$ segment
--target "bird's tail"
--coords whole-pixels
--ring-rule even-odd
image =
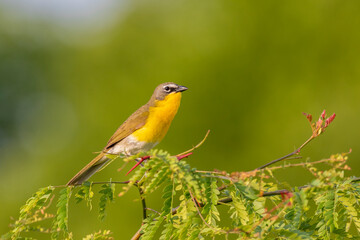
[[[101,153],[96,157],[88,164],[75,175],[67,184],[67,186],[81,184],[87,180],[100,169],[108,163],[111,159],[106,157],[104,153]]]

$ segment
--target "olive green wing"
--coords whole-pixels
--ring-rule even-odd
[[[148,118],[149,114],[149,107],[147,103],[146,105],[145,105],[141,107],[135,112],[120,126],[109,140],[105,148],[105,150],[109,149],[110,148],[137,130],[144,126]]]

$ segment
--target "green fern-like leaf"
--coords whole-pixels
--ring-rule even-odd
[[[60,230],[64,233],[64,237],[68,235],[68,205],[72,190],[72,187],[66,187],[59,192],[59,198],[56,205],[57,209],[57,213],[53,224],[53,231],[52,238],[54,239],[58,239],[59,235]]]
[[[29,226],[27,225],[34,221],[30,220],[37,210],[39,210],[44,207],[52,195],[55,187],[49,186],[48,187],[42,188],[37,191],[32,197],[27,200],[25,205],[20,208],[20,214],[19,219],[15,222],[14,227],[9,233],[3,236],[2,237],[2,238],[7,239],[9,238],[14,239],[18,239],[20,235],[22,232],[30,230]]]
[[[207,217],[204,218],[207,222],[207,223],[215,227],[217,226],[216,221],[220,221],[220,215],[218,210],[216,206],[219,200],[218,196],[220,193],[218,189],[217,188],[217,183],[216,179],[212,178],[208,178],[205,184],[206,189],[205,194],[206,199],[206,203],[203,209],[202,214]]]
[[[359,233],[360,233],[360,225],[359,210],[358,210],[360,206],[359,205],[360,196],[358,191],[357,190],[356,186],[347,182],[347,184],[344,184],[340,185],[341,189],[338,193],[338,201],[344,209],[344,215],[345,213],[348,217],[347,219],[349,220],[346,231],[349,231],[351,221],[353,223]]]
[[[78,203],[85,199],[87,206],[89,206],[90,210],[92,209],[92,199],[94,195],[94,193],[92,190],[92,183],[88,182],[84,182],[86,183],[83,183],[79,190],[75,195],[76,204],[77,203]]]
[[[154,191],[159,188],[164,181],[169,178],[170,174],[170,172],[168,166],[165,165],[154,174],[153,177],[148,185],[145,187],[144,194],[145,195],[152,193]],[[149,178],[149,176],[146,177]]]
[[[149,240],[154,239],[154,236],[162,224],[164,220],[165,217],[170,214],[171,216],[172,207],[172,202],[174,191],[174,185],[172,181],[168,181],[168,183],[164,189],[163,192],[162,198],[164,199],[164,203],[163,205],[161,214],[156,219],[156,221],[151,221],[147,224],[145,233],[144,234],[141,239],[144,240]],[[168,220],[169,218],[170,216],[168,216]]]
[[[114,200],[115,184],[111,183],[107,184],[104,184],[100,187],[102,188],[99,192],[101,195],[99,203],[99,218],[102,222],[105,219],[106,215],[106,207],[108,202],[112,202]]]
[[[169,217],[165,220],[169,223],[165,224],[164,229],[161,234],[160,240],[167,240],[171,239],[174,228],[174,227],[171,221],[171,217],[170,219]]]
[[[288,239],[310,240],[314,240],[317,239],[312,236],[312,232],[308,232],[302,231],[292,225],[282,225],[280,224],[276,226],[275,227],[274,229],[278,230],[278,234],[277,232],[279,238],[282,237]]]
[[[102,230],[104,231],[99,230],[99,231],[88,235],[83,238],[83,240],[111,240],[115,239],[110,235],[112,234],[110,230]]]
[[[233,200],[231,204],[230,211],[233,209],[232,214],[230,217],[234,220],[236,226],[245,225],[247,225],[249,221],[249,216],[247,210],[246,212],[246,207],[244,203],[244,200],[233,192],[231,194],[232,200]]]

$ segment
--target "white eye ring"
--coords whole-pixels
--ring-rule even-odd
[[[168,86],[165,86],[164,88],[165,92],[170,92],[171,90],[172,89]]]

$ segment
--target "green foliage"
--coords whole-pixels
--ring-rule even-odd
[[[53,230],[52,239],[58,239],[60,234],[58,233],[63,232],[64,236],[64,238],[69,236],[68,227],[68,210],[69,200],[71,195],[72,189],[72,187],[66,187],[59,192],[59,198],[56,206],[57,208],[57,214],[54,220],[53,226]]]
[[[142,230],[144,233],[142,237],[143,240],[149,240],[154,239],[154,236],[157,231],[163,222],[165,217],[170,213],[172,204],[173,188],[173,184],[171,183],[172,184],[165,186],[162,198],[164,199],[164,204],[162,209],[162,213],[156,219],[154,222],[155,216],[152,216],[152,215],[145,220],[143,225]]]
[[[106,211],[105,213],[107,203],[110,202],[114,201],[115,184],[111,183],[107,183],[109,184],[104,184],[100,187],[102,188],[99,192],[101,195],[99,203],[99,218],[102,222],[104,220],[106,216]]]
[[[39,189],[32,197],[27,200],[25,205],[20,208],[20,213],[19,218],[13,225],[13,229],[8,233],[2,236],[2,239],[16,239],[20,238],[22,232],[26,232],[38,229],[38,231],[46,231],[38,226],[34,228],[29,225],[37,223],[52,216],[43,212],[47,208],[45,205],[49,200],[55,188],[51,186],[43,188]]]
[[[163,152],[151,151],[151,162],[142,169],[139,169],[131,180],[133,184],[145,190],[144,197],[159,188],[165,174],[168,182],[163,188],[163,207],[159,214],[151,214],[144,221],[142,239],[152,239],[159,234],[161,239],[195,239],[213,237],[219,235],[226,237],[233,234],[240,238],[289,239],[317,239],[350,238],[358,235],[359,211],[358,200],[360,196],[358,182],[344,176],[344,171],[348,168],[345,164],[347,158],[345,154],[334,155],[324,162],[331,166],[328,170],[320,171],[311,163],[299,164],[312,172],[315,178],[308,187],[297,189],[292,193],[286,190],[267,197],[260,197],[265,192],[273,192],[278,190],[273,171],[277,169],[271,169],[250,173],[242,179],[237,178],[238,174],[232,174],[213,172],[204,173],[191,168],[185,161],[178,161]],[[229,216],[225,215],[221,217],[218,208],[228,207]],[[220,219],[231,219],[231,226],[222,227]],[[173,202],[178,202],[177,206],[172,206]],[[144,168],[149,168],[145,172]]]
[[[92,207],[92,201],[94,194],[94,193],[92,190],[92,183],[88,182],[86,182],[82,184],[79,190],[75,195],[76,203],[78,203],[82,201],[83,200],[85,200],[87,205],[90,209],[91,211]]]
[[[286,164],[282,166],[248,172],[237,172],[231,173],[198,171],[192,168],[183,160],[179,160],[165,152],[153,150],[149,152],[151,158],[145,163],[143,167],[138,169],[122,189],[120,196],[124,194],[133,187],[140,188],[141,198],[144,202],[148,196],[157,190],[162,189],[162,208],[151,212],[143,221],[140,234],[142,240],[157,239],[165,240],[170,239],[192,239],[227,238],[233,234],[238,239],[354,239],[359,236],[360,228],[360,187],[358,178],[346,177],[344,171],[350,169],[346,164],[347,158],[346,154],[337,154],[321,161],[292,164]],[[18,239],[27,232],[34,231],[46,233],[52,233],[52,239],[73,239],[72,234],[68,228],[69,211],[68,207],[73,187],[66,187],[60,190],[57,205],[56,215],[46,215],[50,218],[54,217],[52,232],[43,226],[33,224],[40,211],[46,211],[46,205],[53,193],[55,187],[46,187],[34,194],[20,210],[19,219],[14,223],[10,232],[1,238],[6,239]],[[313,179],[304,187],[285,190],[278,187],[278,182],[275,177],[275,169],[301,166],[313,175]],[[101,185],[99,205],[99,219],[103,220],[106,215],[105,211],[108,203],[114,201],[116,181]],[[95,184],[86,182],[81,186],[75,195],[75,199],[78,203],[84,200],[91,210]],[[109,231],[100,231],[84,236],[84,239],[112,239]],[[326,170],[319,170],[315,165],[325,163],[329,166]]]
[[[110,236],[111,234],[112,233],[108,230],[101,231],[100,229],[100,231],[90,234],[84,237],[83,240],[112,240],[114,239]]]
[[[205,219],[208,223],[209,224],[216,225],[216,221],[220,221],[220,216],[218,210],[216,206],[219,199],[218,196],[220,193],[218,189],[217,188],[217,183],[216,179],[212,178],[207,178],[209,179],[205,179],[205,186],[206,202],[203,208],[202,214],[207,217]]]

